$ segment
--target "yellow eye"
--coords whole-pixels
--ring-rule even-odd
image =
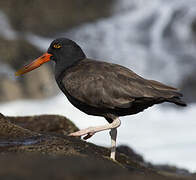
[[[58,49],[62,47],[60,44],[55,44],[52,46],[56,49]]]

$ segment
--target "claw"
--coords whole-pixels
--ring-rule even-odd
[[[92,137],[95,133],[93,132],[88,133],[83,139],[86,140]]]

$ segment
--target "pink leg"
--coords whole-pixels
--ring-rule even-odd
[[[110,159],[111,157],[114,161],[115,160],[116,146],[117,129],[117,127],[119,127],[121,123],[119,119],[120,118],[116,118],[111,124],[109,124],[102,126],[91,127],[72,133],[68,135],[71,136],[80,136],[87,135],[83,138],[86,139],[87,139],[91,137],[97,132],[103,131],[106,130],[111,129],[110,133],[111,139],[111,152]]]
[[[84,129],[81,130],[73,133],[69,134],[69,136],[79,136],[88,135],[84,138],[87,139],[91,137],[96,133],[102,131],[115,128],[119,127],[121,123],[119,119],[120,118],[116,118],[112,123],[101,126],[91,127]]]

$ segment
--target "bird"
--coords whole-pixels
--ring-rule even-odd
[[[117,129],[121,124],[120,117],[139,113],[151,106],[165,102],[173,103],[180,106],[186,106],[186,103],[180,98],[183,96],[179,91],[179,89],[169,86],[154,80],[145,79],[126,67],[116,64],[87,58],[81,47],[75,42],[70,39],[62,37],[63,38],[58,38],[52,41],[46,53],[41,56],[28,65],[25,66],[15,73],[16,77],[31,71],[36,68],[49,61],[55,61],[55,79],[59,87],[73,106],[77,108],[81,111],[89,115],[100,116],[105,118],[108,123],[101,126],[90,127],[68,134],[71,136],[84,136],[85,140],[91,137],[96,133],[101,131],[108,130],[111,138],[111,149],[110,158],[115,160],[116,152]]]

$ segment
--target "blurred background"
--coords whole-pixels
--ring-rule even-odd
[[[118,144],[127,144],[143,155],[145,159],[155,163],[161,164],[166,163],[189,169],[191,171],[196,171],[196,160],[195,156],[196,148],[196,130],[196,36],[196,0],[106,0],[59,0],[55,1],[51,0],[37,0],[31,1],[19,0],[0,1],[0,113],[7,115],[13,115],[17,116],[41,114],[62,114],[69,118],[80,128],[107,123],[103,118],[89,116],[81,112],[72,106],[58,88],[53,75],[53,64],[49,63],[19,78],[14,76],[14,72],[46,51],[52,40],[58,37],[67,37],[77,42],[85,52],[88,57],[116,63],[128,67],[140,75],[148,79],[154,79],[181,89],[184,96],[184,100],[189,104],[187,108],[179,108],[174,105],[161,105],[153,107],[140,114],[121,118],[122,120],[122,125],[119,129],[119,133]],[[103,132],[95,135],[90,141],[100,145],[109,146],[110,144],[108,132]]]

